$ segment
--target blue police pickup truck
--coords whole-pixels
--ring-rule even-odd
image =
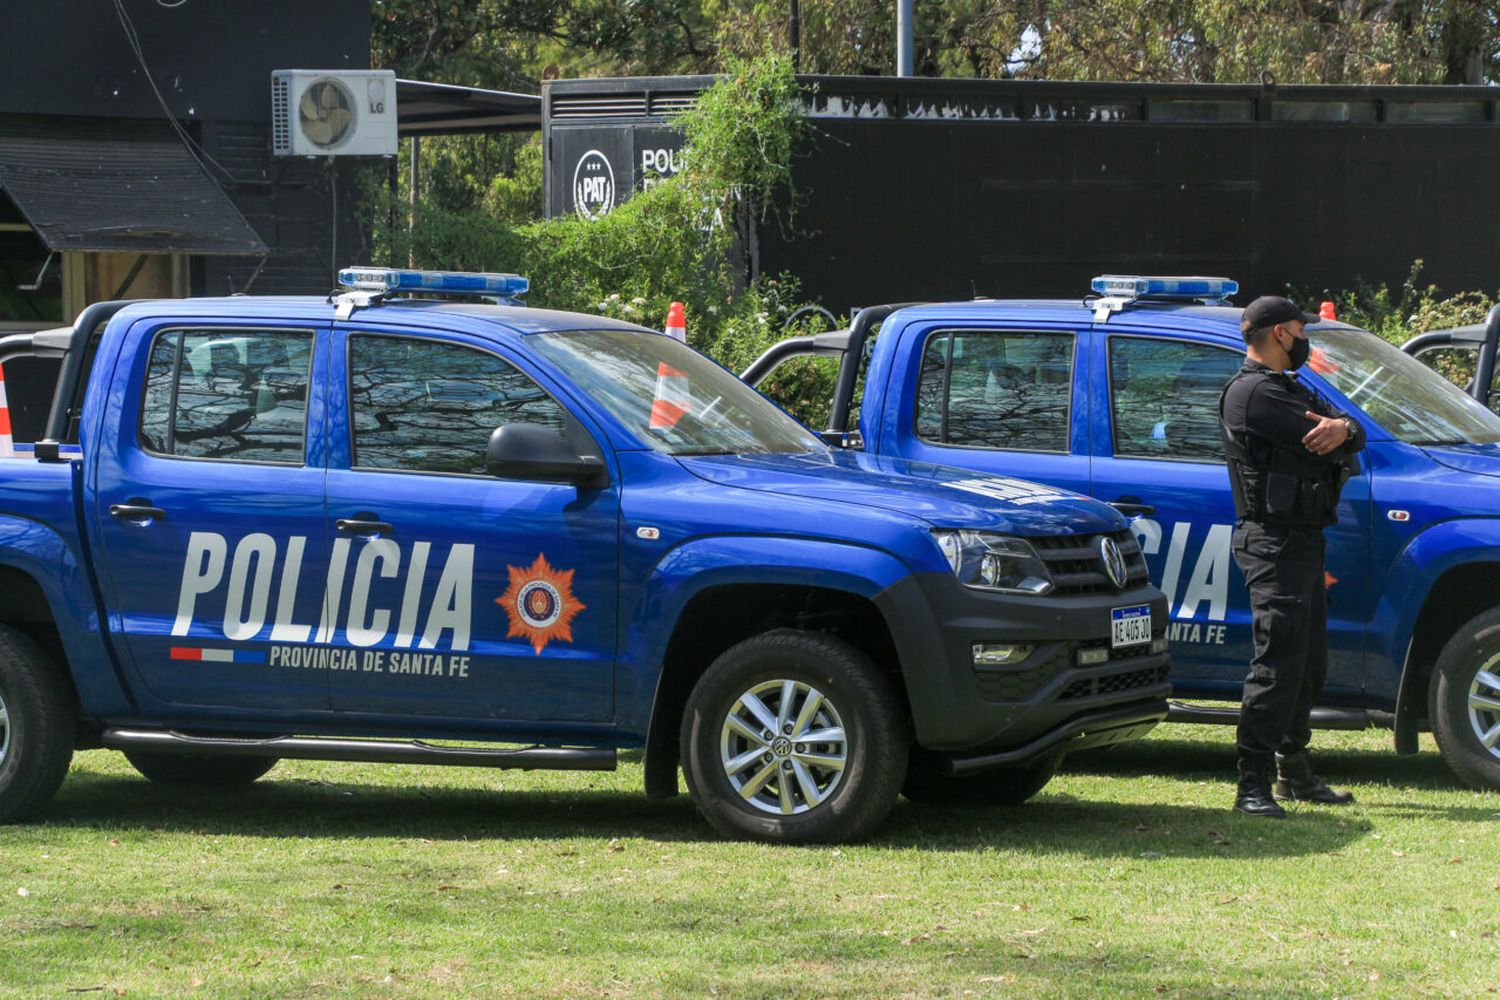
[[[666,336],[603,318],[530,309],[511,301],[526,285],[517,276],[356,269],[344,273],[350,291],[325,298],[236,298],[93,305],[68,332],[0,340],[0,359],[45,356],[62,365],[46,435],[28,458],[0,461],[0,821],[33,815],[60,786],[75,747],[114,747],[152,781],[222,786],[253,782],[283,757],[528,768],[613,769],[619,749],[643,748],[648,795],[675,795],[679,763],[702,814],[725,834],[790,842],[845,840],[869,835],[904,789],[910,799],[1019,802],[1043,787],[1063,752],[1142,736],[1167,714],[1166,604],[1123,517],[1101,502],[1050,487],[829,447],[724,370]],[[485,294],[505,304],[445,300],[428,292]]]
[[[1128,514],[1155,581],[1169,598],[1174,690],[1194,702],[1238,701],[1251,650],[1248,596],[1229,550],[1234,514],[1217,419],[1220,390],[1244,360],[1238,310],[1226,303],[1237,287],[1226,279],[1103,276],[1090,296],[1071,301],[992,301],[872,307],[859,313],[850,329],[791,339],[773,347],[744,374],[755,385],[787,358],[816,354],[842,359],[827,439],[873,454],[1011,475],[1094,496]],[[1363,425],[1368,441],[1361,472],[1344,488],[1336,525],[1328,530],[1329,674],[1313,724],[1342,729],[1393,722],[1397,752],[1416,752],[1418,730],[1429,727],[1453,772],[1475,787],[1500,787],[1500,417],[1423,364],[1371,334],[1334,321],[1308,327],[1314,350],[1301,379]],[[1237,709],[1173,703],[1173,719],[1233,722]],[[860,374],[865,380],[855,428],[852,404]],[[1428,340],[1416,348],[1452,345]]]

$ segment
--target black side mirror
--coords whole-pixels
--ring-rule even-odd
[[[486,457],[486,467],[490,473],[500,478],[573,483],[582,487],[599,488],[609,484],[607,470],[599,457],[578,455],[562,436],[549,428],[530,423],[514,423],[500,426],[490,435]]]

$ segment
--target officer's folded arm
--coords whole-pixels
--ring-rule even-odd
[[[1295,451],[1312,458],[1330,462],[1337,461],[1337,448],[1325,454],[1314,451],[1307,440],[1309,433],[1318,425],[1318,421],[1309,418],[1310,401],[1275,380],[1266,379],[1254,388],[1246,405],[1245,424],[1259,436],[1276,446]],[[1357,425],[1350,420],[1350,430],[1357,430]]]

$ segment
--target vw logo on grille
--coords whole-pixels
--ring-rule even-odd
[[[1113,538],[1105,536],[1100,538],[1099,545],[1100,556],[1107,576],[1117,589],[1125,589],[1128,573],[1124,557],[1118,545]]]

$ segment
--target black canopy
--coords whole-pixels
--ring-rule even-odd
[[[20,119],[0,122],[0,184],[49,251],[265,255],[269,249],[180,138],[165,123],[101,122]]]

